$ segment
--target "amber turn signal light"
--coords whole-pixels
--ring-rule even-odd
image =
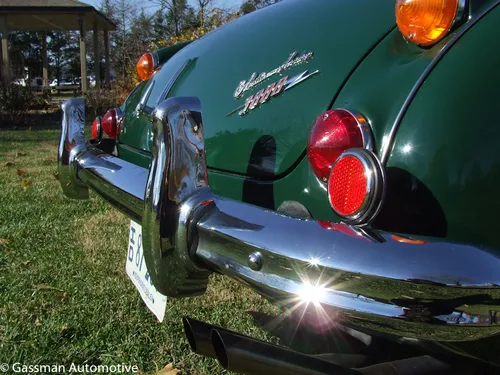
[[[465,5],[465,0],[396,0],[396,21],[399,29],[403,36],[414,43],[425,46],[435,43],[444,37],[450,30],[455,22],[462,17]]]
[[[155,71],[155,67],[154,58],[152,54],[153,53],[145,53],[139,60],[136,66],[137,72],[141,80],[143,80],[143,81],[148,79],[153,75]]]

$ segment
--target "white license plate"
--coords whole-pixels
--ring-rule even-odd
[[[142,226],[132,221],[130,223],[129,242],[126,265],[126,271],[132,282],[139,292],[143,300],[147,306],[159,320],[161,322],[163,321],[167,302],[167,297],[158,292],[153,285],[146,266],[144,259],[142,243]]]

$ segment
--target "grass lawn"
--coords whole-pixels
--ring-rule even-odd
[[[125,265],[129,222],[126,217],[110,207],[94,195],[89,200],[78,201],[65,198],[55,177],[59,129],[43,130],[0,130],[0,363],[47,364],[60,364],[69,368],[70,364],[137,365],[142,373],[152,373],[171,362],[185,374],[219,374],[223,372],[217,362],[191,353],[183,332],[181,318],[186,315],[259,338],[270,339],[264,331],[256,326],[247,310],[276,311],[267,302],[249,290],[226,278],[213,276],[208,291],[203,297],[169,300],[164,322],[160,324],[147,309],[125,273]]]

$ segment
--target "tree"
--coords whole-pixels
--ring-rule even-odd
[[[282,0],[245,0],[240,7],[240,13],[243,14],[247,14],[252,12],[258,9],[271,5],[280,1]]]
[[[215,0],[197,0],[198,10],[198,20],[201,27],[206,26],[205,21],[206,14],[208,10],[212,7],[213,7]]]
[[[76,76],[80,76],[79,66],[80,62],[79,57],[79,35],[75,32],[50,32],[48,35],[48,41],[47,45],[49,64],[49,77],[56,77],[59,83],[66,75]]]
[[[24,78],[24,72],[27,72],[28,78],[38,77],[42,75],[41,52],[41,33],[33,32],[26,32],[14,32],[9,35],[10,50],[12,55],[15,56],[15,60],[19,60],[15,65],[13,71],[15,76],[19,76]]]

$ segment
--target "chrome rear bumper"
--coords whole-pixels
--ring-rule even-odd
[[[355,326],[407,338],[441,341],[469,341],[500,333],[500,260],[498,253],[488,249],[438,240],[407,243],[392,234],[339,224],[325,225],[314,220],[298,219],[244,203],[213,195],[209,189],[205,156],[200,102],[195,98],[170,98],[155,109],[153,122],[154,144],[152,164],[149,171],[104,152],[84,139],[84,99],[71,99],[63,105],[64,116],[59,154],[59,176],[64,193],[70,198],[88,198],[88,187],[134,220],[142,224],[145,259],[153,281],[158,290],[169,296],[191,296],[204,293],[210,272],[216,271],[241,281],[268,298],[294,308],[304,306],[320,320],[337,319]]]

